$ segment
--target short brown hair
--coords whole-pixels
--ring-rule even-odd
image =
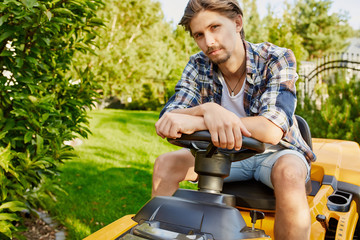
[[[191,28],[190,27],[190,23],[193,17],[198,13],[205,10],[217,12],[233,20],[239,14],[243,16],[242,10],[237,0],[189,0],[189,1],[184,11],[184,14],[181,20],[180,19],[179,25],[183,26],[187,32],[188,31],[192,36]],[[242,39],[245,40],[245,33],[243,27],[240,33]]]

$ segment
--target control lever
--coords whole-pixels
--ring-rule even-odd
[[[251,220],[252,226],[252,230],[255,230],[255,224],[257,221],[258,220],[264,219],[265,218],[265,214],[263,212],[254,210],[251,210],[250,213]]]
[[[206,156],[207,158],[211,158],[216,152],[217,151],[217,147],[214,146],[213,143],[210,143],[207,148],[206,152]]]
[[[326,216],[319,214],[316,216],[316,220],[321,223],[321,224],[324,228],[327,232],[328,227],[326,219]]]

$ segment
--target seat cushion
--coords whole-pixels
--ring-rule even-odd
[[[231,194],[236,197],[236,206],[245,208],[249,208],[263,210],[275,210],[275,197],[273,189],[267,186],[262,183],[255,180],[248,180],[250,181],[233,182],[229,182],[224,183],[223,189],[222,193]]]
[[[275,203],[276,201],[273,189],[260,182],[253,179],[248,181],[226,182],[224,184],[222,193],[230,194],[235,196],[236,200],[236,206],[244,208],[248,208],[262,210],[266,210],[270,211],[275,210]],[[321,186],[319,182],[312,180],[305,185],[307,195],[315,196]]]

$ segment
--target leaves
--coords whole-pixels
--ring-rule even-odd
[[[56,8],[51,11],[55,14],[59,13],[57,14],[60,14],[68,16],[75,16],[72,11],[66,8]]]
[[[159,99],[164,100],[168,88],[164,85],[175,85],[190,55],[198,50],[190,36],[181,28],[173,29],[169,23],[164,22],[163,17],[159,3],[150,0],[116,1],[117,2],[107,0],[105,8],[99,11],[99,15],[103,21],[104,27],[99,29],[99,36],[94,36],[90,35],[85,39],[99,44],[99,48],[94,50],[96,57],[92,54],[79,54],[74,62],[72,71],[81,76],[85,71],[86,67],[91,66],[95,78],[101,85],[104,90],[104,96],[114,95],[121,96],[123,103],[127,98],[131,97],[133,101],[143,102],[147,100],[137,93],[141,92],[143,84],[152,84],[154,96],[159,105]],[[90,23],[99,23],[99,19],[93,18]]]
[[[58,167],[64,160],[69,159],[73,156],[72,149],[62,143],[80,135],[86,137],[89,132],[86,126],[87,122],[87,116],[86,109],[91,107],[97,94],[95,91],[97,88],[90,71],[82,77],[80,84],[71,84],[73,77],[66,75],[78,46],[85,52],[92,49],[94,44],[92,40],[97,34],[94,28],[102,25],[101,19],[96,16],[96,10],[102,5],[102,1],[82,0],[63,1],[31,0],[8,0],[0,2],[0,68],[12,74],[8,77],[4,77],[0,72],[0,235],[4,234],[10,238],[15,229],[13,224],[18,220],[17,213],[26,206],[20,202],[30,202],[31,193],[40,188],[47,178],[54,177],[59,172]]]
[[[0,146],[0,167],[6,172],[10,171],[9,170],[9,166],[11,161],[13,157],[13,156],[11,152],[10,144],[7,144],[9,145],[5,148],[1,148]]]
[[[3,220],[12,221],[16,221],[20,220],[20,216],[19,218],[16,214],[10,213],[0,213],[0,221],[5,221]]]
[[[14,32],[12,31],[8,31],[3,33],[0,35],[0,42],[2,42],[8,39]]]
[[[297,2],[293,11],[292,15],[297,17],[296,18],[293,31],[303,38],[302,44],[309,54],[310,59],[320,57],[330,52],[338,52],[346,46],[345,40],[351,36],[352,30],[347,22],[347,18],[337,13],[330,13],[332,1],[314,0],[303,0]]]
[[[322,85],[323,88],[319,97],[313,98],[316,100],[305,99],[303,104],[299,104],[296,112],[307,120],[309,124],[313,137],[350,140],[360,143],[359,130],[360,132],[360,99],[358,95],[360,91],[360,84],[359,77],[348,75],[350,74],[343,70],[336,73],[333,77],[334,81],[331,81],[331,78],[325,79]],[[350,81],[344,81],[347,77]]]
[[[25,204],[19,201],[10,201],[12,202],[7,202],[5,203],[0,205],[0,212],[3,212],[4,210],[8,210],[12,212],[16,212],[24,210],[28,209],[27,208]]]
[[[21,0],[21,1],[28,9],[32,9],[36,4],[37,6],[37,0]]]
[[[332,1],[322,0],[300,0],[293,3],[285,2],[286,7],[281,17],[269,4],[267,14],[263,20],[260,20],[256,7],[256,0],[243,0],[244,20],[244,26],[247,40],[255,43],[260,42],[268,41],[282,47],[290,48],[294,53],[298,61],[311,59],[320,57],[330,52],[339,52],[347,45],[346,40],[352,35],[352,30],[348,23],[348,16],[337,13],[330,13]]]

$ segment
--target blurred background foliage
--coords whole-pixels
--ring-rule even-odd
[[[162,105],[173,93],[174,86],[179,79],[182,71],[190,56],[199,50],[190,36],[181,28],[165,21],[159,2],[152,0],[141,0],[121,1],[105,0],[106,6],[98,11],[99,16],[106,22],[106,27],[99,30],[99,34],[95,40],[99,47],[93,50],[97,55],[78,53],[74,60],[74,66],[88,66],[94,74],[96,80],[102,87],[100,91],[104,100],[115,95],[120,102],[123,108],[133,109],[158,110]],[[276,16],[269,5],[267,16],[261,19],[257,10],[256,0],[245,0],[240,1],[244,11],[244,27],[247,40],[255,43],[268,41],[280,46],[292,49],[299,61],[314,59],[325,55],[331,52],[340,51],[346,47],[346,40],[358,33],[349,26],[347,16],[340,13],[330,13],[331,0],[299,0],[291,4],[285,1],[286,7],[281,18]],[[153,91],[151,100],[144,92]],[[146,104],[150,100],[153,104]]]

